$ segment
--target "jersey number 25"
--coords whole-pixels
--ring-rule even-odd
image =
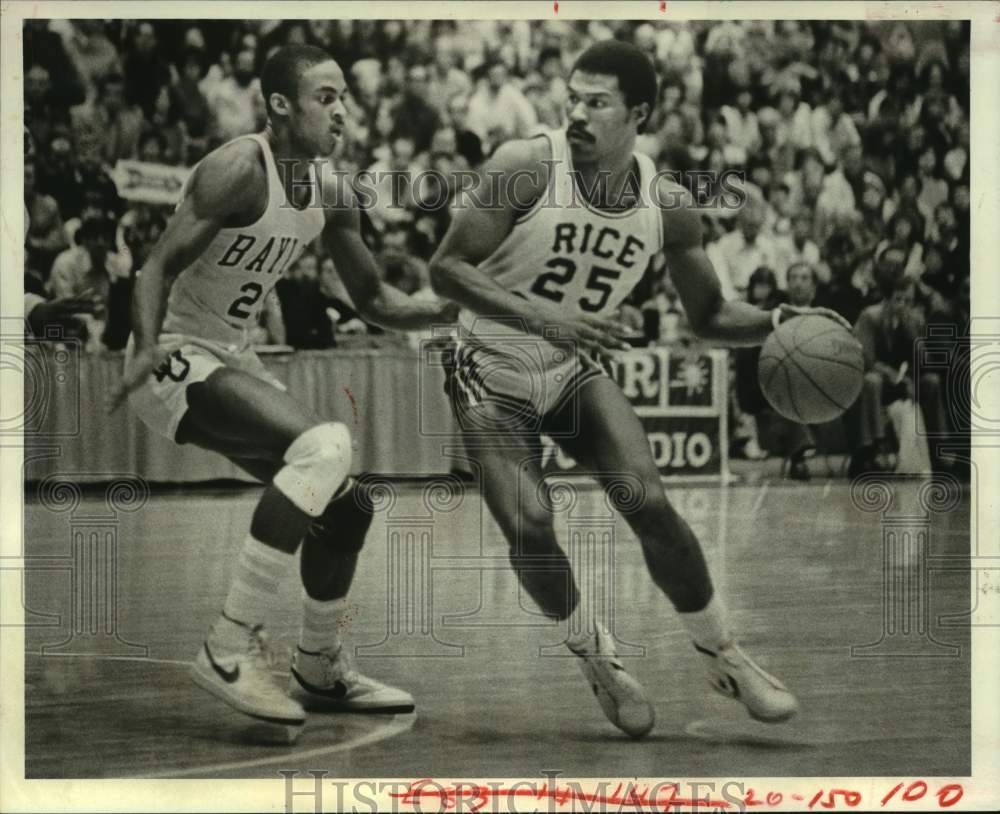
[[[535,281],[531,289],[532,293],[545,297],[556,302],[562,302],[566,291],[560,290],[572,281],[577,271],[577,265],[572,259],[556,257],[547,262],[545,267],[553,269],[540,275]],[[602,310],[613,292],[612,282],[620,278],[621,271],[593,264],[586,282],[587,296],[581,297],[578,303],[582,309],[589,312],[598,312]]]

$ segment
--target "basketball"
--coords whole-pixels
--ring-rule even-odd
[[[797,423],[808,424],[828,422],[843,414],[858,397],[863,383],[864,363],[861,345],[846,328],[829,318],[813,314],[795,317],[781,324],[768,338],[762,348],[759,360],[758,378],[761,389],[767,400],[779,414]]]

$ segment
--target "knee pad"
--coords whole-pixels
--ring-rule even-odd
[[[294,504],[311,517],[319,517],[334,494],[349,474],[352,459],[350,434],[344,424],[331,422],[312,427],[295,439],[285,452],[284,459],[286,465],[274,476],[273,483]]]

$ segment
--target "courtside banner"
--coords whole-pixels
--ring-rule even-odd
[[[644,426],[657,466],[663,476],[708,476],[720,478],[728,475],[728,441],[725,422],[728,403],[726,395],[727,354],[725,350],[696,350],[657,348],[642,348],[629,351],[618,356],[612,370],[614,378],[634,407]],[[577,463],[544,436],[545,447],[544,468],[546,472],[572,472],[578,469]]]
[[[183,186],[191,172],[191,168],[181,167],[131,160],[119,160],[110,174],[120,196],[125,200],[151,204],[173,205],[179,201]]]

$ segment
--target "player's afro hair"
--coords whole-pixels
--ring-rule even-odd
[[[572,70],[597,74],[615,76],[623,93],[626,106],[631,108],[644,103],[649,104],[650,114],[655,107],[658,94],[658,81],[655,68],[651,60],[637,47],[624,41],[609,39],[596,43],[587,49],[578,58]],[[647,119],[640,123],[638,130],[642,132],[649,119],[647,115]]]
[[[311,45],[287,45],[281,47],[268,58],[261,73],[260,82],[268,116],[272,116],[274,112],[271,106],[270,95],[278,92],[291,100],[297,99],[299,79],[304,72],[315,65],[332,59],[331,55],[322,49]]]

